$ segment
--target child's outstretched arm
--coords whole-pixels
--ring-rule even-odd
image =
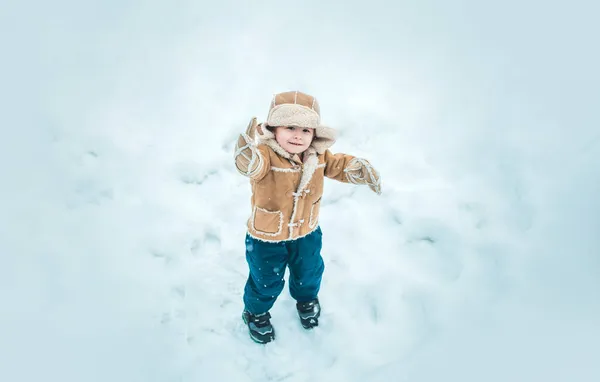
[[[325,171],[325,176],[345,183],[360,184],[368,185],[368,187],[379,195],[381,194],[381,181],[379,172],[365,159],[358,158],[344,153],[332,154],[328,149],[325,154],[325,160],[326,164]]]
[[[268,151],[263,147],[257,147],[254,138],[258,123],[255,117],[251,119],[245,133],[240,134],[235,147],[234,157],[236,167],[239,173],[254,180],[260,180],[269,172],[270,167]]]

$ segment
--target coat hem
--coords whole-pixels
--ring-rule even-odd
[[[271,243],[278,243],[294,241],[305,237],[311,234],[316,231],[319,227],[318,223],[316,226],[307,233],[303,235],[299,236],[296,237],[292,239],[274,240],[270,240],[260,237],[255,236],[257,235],[252,234],[250,230],[247,230],[248,235],[254,239],[264,242]]]

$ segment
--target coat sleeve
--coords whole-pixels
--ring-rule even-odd
[[[348,164],[354,157],[350,155],[341,153],[334,154],[327,150],[324,155],[325,165],[325,176],[327,177],[341,182],[348,183],[350,182],[346,175],[344,171]]]
[[[355,157],[351,155],[341,153],[332,154],[328,149],[325,154],[325,176],[342,182],[362,185],[366,185],[377,194],[381,194],[381,181],[379,172],[365,159]]]

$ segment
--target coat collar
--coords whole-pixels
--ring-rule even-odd
[[[273,133],[261,125],[256,132],[258,143],[264,143],[280,156],[296,163],[302,166],[302,176],[296,193],[298,194],[302,192],[309,183],[317,168],[318,164],[317,154],[322,153],[318,150],[326,151],[326,147],[315,147],[316,139],[306,151],[303,160],[296,154],[292,155],[280,146],[277,142]]]
[[[286,151],[273,139],[269,139],[263,142],[279,155],[302,166],[302,176],[296,193],[302,193],[312,178],[318,166],[317,150],[312,146],[307,149],[304,156],[304,162],[297,153],[293,155]]]
[[[318,166],[318,160],[317,153],[315,149],[310,146],[306,153],[304,162],[303,167],[301,179],[298,188],[297,193],[302,193],[312,178]]]

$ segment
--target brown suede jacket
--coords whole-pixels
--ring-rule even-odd
[[[323,193],[324,177],[347,183],[368,185],[377,194],[381,194],[381,185],[379,173],[373,168],[367,160],[341,153],[335,154],[331,153],[328,148],[333,141],[316,139],[301,158],[285,151],[276,141],[273,133],[257,125],[256,118],[252,118],[245,134],[241,134],[236,145],[235,160],[237,171],[250,178],[252,191],[251,204],[251,215],[247,222],[248,232],[252,237],[265,241],[274,242],[297,239],[313,232],[318,227],[320,206]]]

